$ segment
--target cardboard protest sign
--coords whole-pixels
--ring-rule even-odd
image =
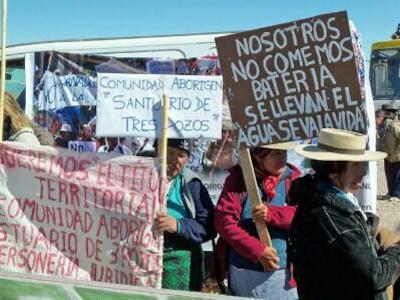
[[[39,90],[37,108],[43,110],[48,110],[62,108],[66,106],[81,106],[96,105],[96,78],[87,75],[75,74],[66,75],[62,76],[46,70],[40,82],[36,88]]]
[[[302,139],[318,136],[321,128],[330,127],[361,131],[366,130],[366,125],[364,108],[360,105],[362,99],[347,16],[347,12],[338,12],[245,32],[217,38],[216,42],[229,101],[233,121],[238,130],[238,143],[250,146]]]
[[[14,272],[38,274],[83,280],[91,280],[112,283],[156,287],[161,287],[163,237],[154,230],[153,221],[160,209],[164,204],[159,195],[160,180],[154,159],[129,156],[117,156],[110,154],[81,154],[67,150],[3,142],[0,146],[0,210],[2,221],[0,228],[0,270]]]
[[[97,119],[96,136],[139,136],[152,138],[161,136],[161,101],[163,93],[169,98],[169,138],[220,138],[222,126],[222,76],[153,75],[143,74],[122,74],[98,73],[97,106]]]

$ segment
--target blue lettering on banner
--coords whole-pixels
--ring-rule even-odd
[[[211,111],[210,104],[210,102],[211,98],[204,98],[196,97],[192,99],[185,97],[169,97],[170,103],[170,107],[169,105],[170,110],[175,110],[179,111],[184,110],[191,110],[195,112],[200,110],[205,111]]]
[[[149,119],[144,119],[144,120],[134,117],[122,117],[120,118],[124,121],[125,127],[126,132],[146,132],[155,131],[157,126],[156,121],[155,119],[147,120]]]
[[[127,98],[123,95],[116,95],[111,99],[114,104],[113,109],[117,110],[130,109],[134,110],[137,109],[141,109],[157,111],[161,111],[161,104],[160,100],[152,97],[132,98]],[[170,103],[170,110],[182,111],[182,110],[195,112],[200,111],[211,111],[211,106],[210,104],[211,98],[204,98],[196,97],[192,99],[185,97],[169,97]],[[107,91],[107,96],[105,92],[104,95],[106,99],[111,95]]]
[[[219,119],[220,115],[221,114],[213,113],[212,116],[213,120],[215,120],[215,121]]]
[[[97,79],[86,75],[73,75],[59,76],[52,73],[48,72],[45,78],[44,99],[48,106],[56,105],[58,107],[64,107],[66,102],[73,103],[83,103],[87,101],[92,104],[94,104],[97,85]],[[40,104],[43,105],[44,103]]]
[[[180,120],[172,121],[174,120],[169,120],[168,128],[172,128],[181,133],[188,132],[207,132],[210,128],[210,120],[201,120],[197,119],[193,120],[183,119],[185,120]],[[121,117],[125,126],[125,131],[128,133],[143,132],[147,132],[156,131],[158,126],[156,119],[142,119],[132,116],[127,117]]]
[[[118,110],[127,109],[144,109],[148,110],[159,111],[161,108],[161,103],[159,100],[152,97],[134,98],[124,98],[124,95],[115,95],[112,100],[114,104],[113,110],[114,109]]]
[[[100,86],[104,88],[111,89],[137,90],[149,91],[153,90],[158,91],[162,89],[163,89],[164,84],[163,83],[160,79],[158,80],[150,80],[146,79],[134,80],[123,80],[111,79],[107,76],[105,76],[100,79]]]
[[[57,83],[49,88],[46,94],[46,102],[50,104],[61,102],[65,102],[69,100],[73,102],[78,102],[80,103],[85,101],[85,97],[83,93],[80,91],[75,90],[71,90],[69,91],[72,95],[73,96],[69,98],[65,96],[65,92],[63,90],[59,90],[59,87],[63,85],[62,84],[58,85]],[[57,90],[59,93],[59,95],[57,95]]]
[[[179,132],[207,132],[210,128],[209,124],[209,120],[200,120],[196,119],[194,120],[190,120],[184,119],[186,120],[177,120],[175,121],[169,120],[169,128],[174,128]]]
[[[68,76],[65,80],[65,81],[61,83],[61,86],[71,87],[96,88],[97,86],[96,80],[84,75],[75,75],[73,76]]]
[[[203,91],[207,91],[212,92],[210,91],[222,90],[222,83],[214,80],[206,80],[184,79],[175,77],[171,86],[171,90],[182,90]]]

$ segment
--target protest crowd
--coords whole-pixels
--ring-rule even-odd
[[[51,67],[35,71],[35,119],[28,118],[11,94],[5,93],[3,132],[0,157],[4,179],[0,184],[0,204],[8,219],[0,232],[0,268],[30,273],[61,276],[73,279],[154,287],[172,290],[205,292],[262,299],[400,299],[400,235],[379,224],[379,217],[359,196],[369,176],[373,162],[384,160],[389,199],[400,199],[400,116],[397,108],[387,104],[375,112],[375,123],[360,103],[368,101],[357,55],[357,34],[352,32],[345,11],[298,21],[301,33],[291,43],[300,49],[297,60],[289,61],[295,50],[286,48],[295,29],[289,23],[249,32],[242,36],[225,36],[216,40],[219,56],[185,60],[131,60],[125,65],[128,70],[147,70],[149,74],[107,72],[110,65],[103,61],[94,63],[97,74],[97,114],[94,114],[92,74],[83,76],[60,67],[59,61],[74,60],[73,56],[41,54]],[[78,76],[88,102],[83,105],[56,105],[46,98],[57,80],[63,80],[62,89]],[[171,126],[179,133],[158,134],[159,124],[156,118],[140,118],[142,109],[161,114],[161,105],[156,104],[160,90],[169,92]],[[333,47],[341,53],[337,58],[327,51]],[[246,64],[260,69],[252,75]],[[165,179],[159,171],[165,159]],[[371,147],[371,132],[378,145]],[[17,178],[26,178],[22,187],[17,182]],[[221,104],[209,104],[216,98]]]

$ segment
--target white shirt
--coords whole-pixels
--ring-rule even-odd
[[[122,144],[118,144],[113,150],[112,152],[113,152],[125,155],[133,155],[133,153],[131,149],[130,149],[126,146]],[[97,151],[98,152],[109,152],[108,149],[108,145],[103,145],[102,147],[101,145]]]

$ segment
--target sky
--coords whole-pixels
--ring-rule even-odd
[[[129,0],[8,0],[7,33],[7,45],[53,40],[143,36],[199,33],[244,31],[264,27],[331,12],[346,10],[362,35],[364,48],[367,56],[372,43],[379,40],[388,40],[400,21],[400,0],[382,0],[376,1],[354,0],[333,0],[329,1],[323,0],[316,1],[308,0],[203,0],[149,0],[143,1]]]

